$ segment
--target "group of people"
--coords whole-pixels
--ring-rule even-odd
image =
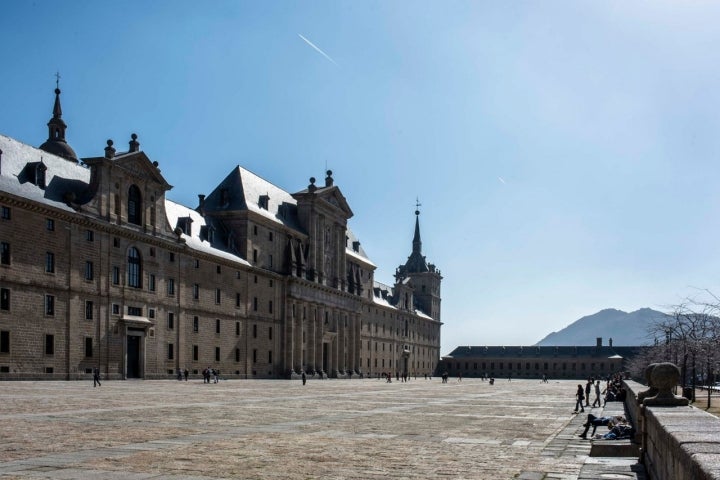
[[[573,413],[583,413],[586,406],[592,408],[605,406],[608,401],[624,401],[626,394],[625,390],[622,385],[622,374],[616,374],[607,378],[605,387],[601,392],[601,380],[590,377],[587,382],[584,388],[580,383],[577,387],[575,408]],[[594,400],[591,407],[590,398],[594,392]]]
[[[217,384],[219,380],[219,374],[220,374],[219,370],[211,368],[212,367],[208,367],[202,371],[203,375],[204,383],[209,383],[207,384],[213,383]]]
[[[584,430],[579,436],[580,438],[587,439],[587,434],[590,428],[592,427],[591,437],[594,437],[598,426],[607,426],[610,431],[600,436],[597,438],[608,439],[613,439],[632,438],[635,434],[633,427],[629,424],[624,416],[611,416],[597,417],[592,414],[588,414],[588,418],[585,424],[583,424]]]

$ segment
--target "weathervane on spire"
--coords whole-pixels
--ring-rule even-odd
[[[55,77],[56,75],[56,88],[59,89],[59,81],[61,77],[59,73],[60,72],[56,72]]]
[[[421,204],[418,197],[416,197],[416,209],[415,214],[418,215],[419,215],[419,208],[421,205]]]

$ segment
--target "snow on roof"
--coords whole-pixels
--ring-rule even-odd
[[[43,204],[67,211],[75,211],[62,198],[67,192],[87,189],[90,179],[90,170],[84,166],[18,141],[0,134],[0,150],[2,150],[2,158],[0,166],[0,190]],[[41,162],[47,167],[45,174],[45,188],[41,188],[30,179],[26,177],[26,165]]]
[[[206,239],[201,238],[202,227],[212,227],[206,223],[206,219],[194,210],[172,201],[165,199],[165,206],[166,213],[169,224],[173,229],[178,223],[178,219],[189,217],[192,221],[191,236],[182,232],[181,236],[185,241],[187,246],[195,250],[237,262],[246,265],[251,265],[248,261],[238,256],[218,247],[223,246],[220,241],[216,242],[216,246],[214,246]]]

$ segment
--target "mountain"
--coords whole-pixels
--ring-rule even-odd
[[[540,346],[586,346],[595,345],[597,337],[602,337],[603,345],[608,345],[611,337],[614,346],[638,346],[651,344],[654,340],[649,337],[648,328],[668,316],[663,313],[646,307],[630,313],[614,309],[604,309],[592,315],[582,317],[558,332],[552,332],[535,345]]]

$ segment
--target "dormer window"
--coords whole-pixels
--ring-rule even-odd
[[[182,217],[178,219],[177,229],[178,228],[180,228],[185,235],[191,236],[192,234],[192,222],[193,222],[192,218],[188,217]]]
[[[352,248],[354,252],[358,252],[359,253],[360,242],[358,241],[354,241],[352,244]]]
[[[39,162],[36,167],[35,172],[36,181],[35,182],[38,187],[45,190],[46,184],[46,173],[47,167],[43,162]]]
[[[268,210],[269,206],[269,196],[267,195],[261,195],[259,198],[259,204],[260,208],[267,210]]]

